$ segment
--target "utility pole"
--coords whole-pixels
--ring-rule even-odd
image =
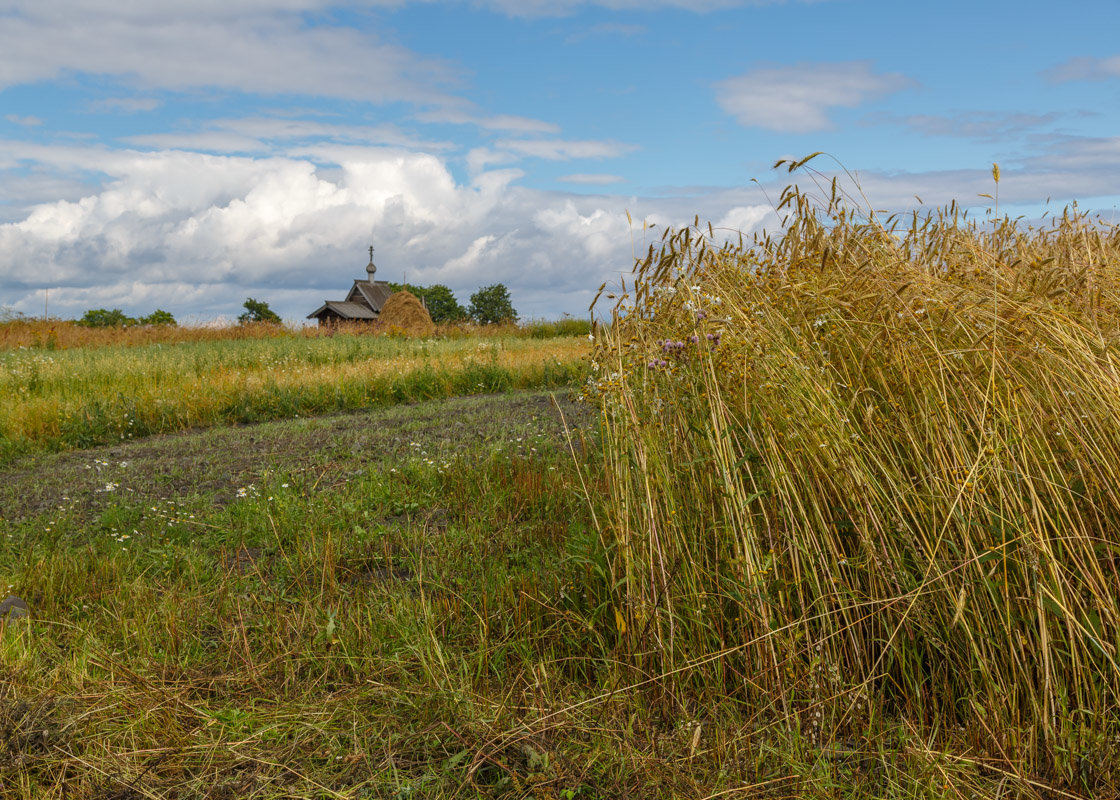
[[[44,288],[44,320],[49,319],[48,310],[49,292],[49,288]]]

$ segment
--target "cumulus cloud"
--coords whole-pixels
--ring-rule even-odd
[[[15,308],[34,313],[48,287],[54,313],[75,316],[92,307],[121,307],[134,314],[160,307],[186,317],[234,316],[246,296],[265,298],[286,318],[300,318],[326,299],[340,296],[364,268],[365,248],[373,243],[383,278],[447,284],[464,300],[480,286],[503,281],[524,317],[554,317],[564,312],[582,314],[600,282],[618,282],[632,268],[633,256],[661,233],[631,228],[625,214],[663,224],[686,224],[697,211],[728,226],[755,226],[769,207],[751,209],[741,195],[657,200],[538,191],[519,186],[520,170],[488,169],[464,184],[456,181],[441,156],[398,148],[324,145],[307,158],[223,156],[181,151],[139,152],[38,148],[37,155],[61,165],[83,160],[96,163],[108,180],[80,196],[38,203],[17,219],[0,226],[0,294]]]
[[[773,209],[767,205],[751,205],[749,206],[737,206],[729,209],[725,215],[712,223],[712,228],[726,238],[731,238],[729,234],[748,233],[757,230],[766,219],[773,214]]]
[[[76,314],[92,306],[156,305],[185,313],[230,314],[246,296],[306,298],[282,310],[292,317],[306,313],[325,298],[340,293],[358,273],[364,246],[373,241],[388,278],[406,270],[411,281],[448,283],[464,297],[479,286],[505,279],[517,299],[519,291],[553,286],[551,313],[574,309],[567,291],[579,292],[605,274],[628,267],[625,236],[617,238],[615,259],[601,229],[609,217],[622,226],[624,210],[599,208],[579,213],[572,202],[514,186],[519,171],[499,170],[480,174],[468,185],[458,184],[438,156],[399,149],[333,146],[316,151],[314,159],[218,156],[179,151],[87,153],[111,177],[101,189],[77,198],[37,204],[21,219],[0,226],[0,292],[18,307],[35,308],[42,289],[50,286],[58,311]],[[67,150],[54,155],[58,164],[80,157]],[[546,212],[560,203],[559,217]]]
[[[869,61],[854,61],[833,63],[801,63],[788,67],[780,66],[762,67],[715,84],[717,101],[723,110],[737,119],[742,125],[789,133],[804,133],[829,129],[832,125],[827,112],[834,108],[854,108],[883,96],[913,86],[914,82],[900,73],[875,74]]]

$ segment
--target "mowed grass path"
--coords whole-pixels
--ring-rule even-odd
[[[38,449],[62,449],[108,443],[145,435],[227,423],[251,422],[457,395],[534,388],[552,388],[573,383],[582,374],[589,345],[584,337],[537,339],[478,335],[461,338],[419,340],[378,336],[344,335],[322,338],[286,337],[58,350],[24,349],[0,353],[0,460]]]
[[[362,412],[188,432],[66,453],[31,455],[0,467],[0,598],[9,591],[28,601],[31,618],[0,623],[0,799],[119,800],[145,798],[426,798],[525,797],[609,798],[651,783],[651,777],[616,757],[601,765],[598,756],[616,751],[624,722],[599,718],[579,702],[605,690],[597,674],[609,650],[608,611],[594,592],[575,588],[593,562],[595,535],[579,475],[587,449],[582,436],[596,416],[562,390],[454,398]]]

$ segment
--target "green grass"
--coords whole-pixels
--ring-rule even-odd
[[[222,424],[250,422],[467,394],[566,386],[581,375],[588,342],[575,336],[537,340],[504,336],[417,340],[395,337],[347,335],[312,339],[295,336],[59,350],[13,350],[0,353],[0,395],[5,413],[0,420],[0,461],[35,450],[83,447],[158,433]]]
[[[4,580],[33,606],[34,620],[7,626],[0,641],[5,671],[0,691],[0,734],[9,757],[0,774],[0,796],[99,797],[131,788],[141,796],[205,796],[220,789],[230,796],[451,796],[473,784],[495,791],[521,783],[579,789],[592,776],[544,743],[528,757],[534,737],[520,733],[523,722],[547,716],[560,694],[583,693],[596,666],[587,660],[587,644],[605,655],[564,598],[579,574],[577,543],[593,539],[571,456],[544,401],[539,411],[515,420],[511,410],[481,438],[475,406],[461,403],[445,421],[409,430],[407,413],[396,419],[410,439],[369,467],[361,450],[289,470],[274,462],[235,477],[223,506],[215,507],[213,491],[151,497],[143,454],[120,466],[98,458],[96,482],[115,485],[95,503],[78,500],[6,523],[0,553]],[[276,444],[297,435],[297,421],[257,434]],[[88,481],[75,455],[58,490]],[[458,441],[444,436],[447,424],[465,418],[476,422]],[[210,456],[220,461],[235,454],[212,441]]]
[[[542,339],[569,336],[586,336],[591,333],[592,326],[589,320],[566,317],[553,321],[541,320],[535,320],[524,323],[520,326],[525,335],[535,339]]]

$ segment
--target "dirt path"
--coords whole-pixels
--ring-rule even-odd
[[[218,506],[233,500],[238,489],[276,472],[288,473],[303,469],[316,469],[327,481],[334,475],[353,473],[378,463],[388,464],[421,452],[442,456],[497,447],[528,452],[532,441],[564,442],[563,417],[572,428],[585,429],[592,419],[589,407],[572,402],[567,391],[461,397],[382,409],[157,436],[116,445],[77,451],[33,455],[0,467],[0,522],[19,520],[52,510],[72,509],[83,515],[95,514],[128,495],[130,500],[184,499],[205,494]]]

